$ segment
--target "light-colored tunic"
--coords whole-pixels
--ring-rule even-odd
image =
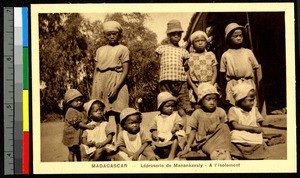
[[[229,100],[232,105],[235,105],[235,101],[233,97],[232,88],[235,85],[242,82],[246,82],[251,85],[256,89],[255,83],[254,83],[253,79],[254,75],[253,70],[259,68],[259,65],[253,53],[250,49],[244,48],[240,48],[238,49],[229,49],[225,52],[223,54],[221,58],[220,67],[220,72],[226,72],[226,78],[227,82],[226,91],[226,99]]]
[[[102,142],[106,140],[108,135],[113,133],[115,132],[111,124],[108,124],[110,123],[105,121],[101,122],[97,122],[93,121],[88,124],[89,125],[95,125],[96,127],[92,130],[88,130],[88,129],[83,132],[82,137],[86,137],[87,138],[87,142],[93,142],[97,143]],[[84,147],[86,154],[90,154],[96,151],[96,147],[89,147],[86,145],[82,144],[83,148]]]
[[[106,45],[99,48],[96,53],[96,66],[94,74],[92,89],[91,99],[99,99],[103,100],[106,105],[107,110],[113,110],[119,113],[123,109],[128,107],[129,103],[129,94],[128,89],[126,84],[123,85],[118,94],[117,98],[114,102],[110,104],[108,100],[108,95],[114,88],[119,81],[122,75],[122,64],[129,61],[129,51],[127,47],[120,44],[115,46]]]
[[[253,107],[251,111],[249,112],[243,111],[241,108],[237,107],[231,107],[228,112],[229,123],[230,122],[235,121],[239,124],[249,126],[253,126],[258,127],[258,121],[263,121],[263,118],[256,107]],[[262,144],[263,142],[263,138],[262,133],[252,133],[248,131],[240,130],[232,130],[231,133],[231,142],[238,143],[258,144]]]

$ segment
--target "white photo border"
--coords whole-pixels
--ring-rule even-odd
[[[295,22],[294,3],[183,3],[179,5],[177,3],[165,4],[151,4],[145,3],[143,4],[31,4],[31,49],[32,57],[31,61],[32,69],[32,108],[33,168],[33,174],[86,174],[90,173],[94,174],[111,173],[119,174],[124,173],[254,173],[272,173],[297,172],[296,159],[296,118],[295,61]],[[146,13],[157,12],[220,12],[284,12],[285,16],[286,62],[286,76],[287,98],[287,106],[288,110],[287,117],[287,160],[261,160],[257,161],[253,160],[217,161],[164,161],[150,162],[146,161],[132,162],[123,161],[119,162],[41,162],[40,108],[39,49],[38,22],[38,13],[98,13],[128,12],[142,12]],[[175,162],[182,165],[190,164],[190,166],[179,168],[174,167]],[[237,166],[226,166],[226,164],[234,164]]]

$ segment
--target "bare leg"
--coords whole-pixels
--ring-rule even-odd
[[[96,149],[93,159],[93,161],[99,161],[100,160],[102,155],[105,150],[105,148],[98,148],[100,149]]]
[[[74,156],[75,156],[73,151],[75,150],[71,149],[74,147],[68,147],[69,152],[68,159],[69,162],[73,162],[74,160]]]
[[[168,157],[167,160],[173,160],[175,157],[175,153],[178,146],[178,141],[179,140],[175,139],[172,144],[171,147],[171,149]]]
[[[75,151],[74,151],[76,158],[77,161],[81,161],[81,154],[79,145],[75,147]]]

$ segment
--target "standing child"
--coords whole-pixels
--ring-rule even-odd
[[[118,135],[117,143],[116,145],[119,151],[121,151],[117,154],[121,156],[123,160],[127,160],[127,161],[131,160],[134,161],[141,160],[142,155],[144,156],[146,160],[156,160],[156,157],[152,149],[149,145],[151,143],[151,139],[149,135],[142,130],[140,130],[140,124],[142,120],[142,117],[140,112],[132,108],[127,108],[123,110],[122,110],[120,115],[121,125],[123,129]]]
[[[223,53],[222,58],[221,56],[220,71],[224,77],[225,74],[227,83],[226,88],[226,98],[233,106],[235,103],[232,91],[232,87],[238,83],[245,82],[251,85],[255,88],[254,78],[256,75],[256,70],[260,67],[252,51],[249,49],[243,47],[244,38],[244,34],[245,28],[241,26],[236,23],[229,23],[225,29],[225,39],[229,47],[227,51]]]
[[[129,99],[129,95],[127,85],[125,84],[125,80],[128,74],[129,66],[129,51],[127,47],[118,43],[121,37],[122,31],[122,27],[118,22],[114,21],[107,21],[109,22],[104,22],[103,26],[104,34],[108,41],[108,44],[99,48],[96,53],[95,64],[95,69],[93,81],[91,99],[102,99],[107,106],[108,110],[112,110],[116,112],[120,112],[123,109],[128,107]]]
[[[167,91],[178,98],[178,107],[180,108],[181,112],[184,111],[184,114],[192,111],[191,105],[189,100],[187,84],[187,77],[186,72],[184,67],[185,63],[188,58],[188,51],[180,47],[179,46],[179,42],[181,38],[183,30],[182,31],[181,23],[177,20],[170,20],[167,25],[167,31],[166,31],[169,42],[164,45],[159,46],[156,50],[160,61],[160,65],[159,82],[160,91]]]
[[[210,156],[210,159],[215,160],[231,160],[230,149],[230,132],[228,127],[226,123],[227,121],[227,117],[225,111],[221,108],[217,107],[217,99],[219,98],[219,94],[214,86],[208,83],[203,83],[198,86],[198,101],[201,108],[196,109],[192,115],[192,119],[190,120],[189,125],[192,129],[188,137],[187,144],[182,152],[177,155],[181,156],[187,153],[190,149],[197,151],[201,150],[205,153]]]
[[[190,90],[190,99],[194,106],[195,104],[196,106],[197,98],[197,87],[198,87],[200,83],[208,82],[213,85],[217,84],[216,83],[217,73],[217,67],[216,65],[218,64],[215,56],[213,52],[208,52],[206,49],[208,38],[207,34],[205,32],[201,31],[196,31],[191,35],[190,39],[195,52],[190,53],[190,56],[188,62],[189,67],[188,76],[187,80],[191,89]]]
[[[236,85],[232,88],[233,90],[233,95],[236,102],[236,106],[231,107],[228,112],[228,118],[230,123],[232,127],[231,136],[231,142],[233,143],[232,150],[232,155],[238,157],[246,159],[263,159],[268,157],[269,153],[265,144],[263,141],[263,134],[262,136],[263,131],[260,125],[263,121],[263,118],[256,107],[254,105],[255,91],[252,85],[245,83],[241,83]]]
[[[70,89],[66,91],[64,98],[66,106],[65,120],[65,124],[63,132],[63,137],[62,141],[64,145],[68,147],[69,153],[68,157],[68,161],[74,161],[75,156],[77,160],[77,161],[81,161],[80,147],[80,140],[82,132],[82,129],[86,129],[93,130],[95,126],[93,125],[87,125],[88,120],[86,115],[83,111],[82,104],[83,106],[83,97],[81,93],[77,90],[75,89]]]
[[[158,108],[161,114],[156,115],[153,123],[150,129],[152,136],[153,142],[156,147],[155,151],[159,157],[167,157],[168,160],[173,160],[177,151],[179,147],[183,149],[186,140],[185,137],[185,132],[183,129],[184,120],[178,115],[178,113],[174,111],[175,103],[177,100],[177,98],[173,96],[168,92],[162,92],[157,96]]]
[[[82,138],[81,150],[82,160],[85,161],[93,160],[94,161],[102,160],[106,160],[106,156],[114,150],[115,150],[113,145],[111,145],[113,137],[115,133],[114,128],[111,123],[111,122],[106,121],[108,120],[104,117],[104,111],[105,107],[104,103],[99,100],[95,99],[93,99],[88,102],[84,104],[84,108],[88,116],[88,118],[92,121],[87,125],[95,125],[95,128],[92,130],[87,130],[83,131]]]

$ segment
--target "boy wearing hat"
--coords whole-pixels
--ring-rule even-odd
[[[112,125],[112,123],[107,121],[107,120],[104,116],[104,111],[105,107],[104,103],[99,100],[95,99],[93,99],[88,102],[84,104],[84,108],[88,116],[88,118],[92,121],[87,125],[93,125],[96,127],[92,130],[84,130],[82,137],[81,151],[82,159],[83,161],[87,161],[94,160],[92,161],[106,160],[105,156],[107,156],[111,151],[115,151],[117,149],[112,145],[111,145],[113,137],[115,133],[114,128]]]
[[[189,113],[193,110],[192,109],[189,99],[187,83],[187,75],[185,70],[186,62],[189,54],[188,51],[183,48],[179,47],[179,42],[181,38],[183,30],[180,21],[176,20],[170,20],[167,25],[167,29],[166,33],[169,41],[167,44],[159,46],[156,50],[160,62],[159,85],[160,91],[167,91],[178,98],[178,107],[183,111]]]
[[[233,96],[232,87],[238,83],[245,82],[253,86],[253,88],[256,88],[254,81],[254,77],[256,76],[256,71],[259,67],[257,60],[253,53],[250,49],[244,47],[245,27],[242,26],[236,23],[231,23],[226,26],[225,31],[225,40],[228,46],[228,50],[223,53],[221,59],[220,66],[220,70],[222,78],[226,78],[227,83],[226,86],[226,98],[233,106],[235,103]]]
[[[219,93],[214,86],[208,83],[203,83],[198,86],[198,100],[200,108],[196,109],[192,115],[192,117],[188,125],[192,128],[187,140],[187,144],[182,152],[179,153],[179,156],[186,154],[190,149],[196,151],[202,150],[206,154],[213,160],[231,160],[230,149],[230,132],[228,127],[226,123],[227,121],[227,116],[225,111],[221,108],[217,106],[217,101],[219,97]]]
[[[117,148],[119,151],[118,156],[121,157],[116,159],[119,159],[129,161],[135,161],[143,159],[150,160],[156,160],[156,157],[152,149],[149,145],[151,143],[151,139],[147,133],[146,133],[142,130],[140,130],[140,124],[142,121],[142,117],[140,112],[132,108],[124,108],[126,109],[122,110],[120,114],[121,126],[124,129],[118,134],[117,145],[116,143]]]
[[[92,130],[96,126],[92,125],[87,125],[88,122],[87,117],[82,107],[83,103],[83,97],[81,93],[77,90],[75,89],[70,89],[68,90],[67,90],[64,96],[64,110],[66,111],[65,116],[65,123],[63,133],[63,137],[62,141],[64,145],[68,147],[69,153],[68,157],[68,161],[74,161],[76,156],[76,161],[81,161],[80,149],[79,149],[81,134],[82,134],[82,130],[87,129]]]
[[[156,147],[155,152],[160,157],[167,157],[168,160],[173,160],[175,157],[176,151],[178,151],[178,145],[182,150],[186,141],[185,132],[183,129],[184,125],[183,119],[179,116],[177,112],[174,112],[175,103],[177,100],[177,98],[173,96],[168,92],[161,92],[157,97],[157,107],[161,114],[156,115],[151,126],[150,131],[152,133],[152,137],[153,143]]]

